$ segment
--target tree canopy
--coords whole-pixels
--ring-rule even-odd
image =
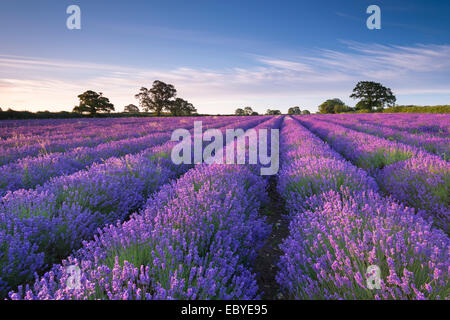
[[[335,99],[329,99],[322,103],[319,107],[319,112],[323,114],[330,113],[337,113],[346,111],[348,108],[345,104],[344,102],[337,98],[333,98]]]
[[[249,106],[248,106],[244,108],[244,112],[246,116],[247,115],[248,116],[253,114],[253,111],[251,107]]]
[[[246,106],[248,107],[241,108],[237,108],[235,111],[235,115],[242,116],[250,116],[257,115],[259,114],[250,107],[251,106]]]
[[[124,112],[129,113],[138,113],[140,112],[138,107],[137,106],[133,104],[130,104],[124,107]]]
[[[343,104],[336,104],[334,107],[334,113],[337,114],[349,111],[349,107],[347,105]]]
[[[301,113],[300,107],[296,106],[292,107],[288,109],[288,114],[291,115],[300,115]]]
[[[280,110],[276,110],[268,109],[266,111],[266,115],[281,115],[281,111]]]
[[[171,105],[174,101],[177,92],[173,85],[164,83],[163,81],[155,80],[151,89],[148,89],[144,87],[141,88],[139,93],[135,95],[135,98],[139,100],[139,103],[143,110],[147,112],[155,112],[157,116],[160,116],[162,111],[166,109],[169,110]]]
[[[372,111],[374,107],[379,111],[383,109],[386,106],[392,106],[396,103],[396,98],[390,89],[385,87],[379,83],[370,81],[359,81],[353,90],[353,93],[349,96],[354,99],[360,99],[356,106],[356,110],[365,110]]]
[[[196,108],[192,104],[185,100],[181,98],[176,98],[173,102],[169,104],[167,108],[171,113],[171,114],[175,116],[190,115],[197,112]]]
[[[102,93],[99,93],[89,90],[77,96],[80,101],[79,105],[73,108],[73,112],[80,113],[80,114],[84,113],[88,113],[92,115],[101,112],[106,112],[108,113],[115,110],[114,105],[110,102],[108,98],[104,97]]]
[[[235,111],[235,115],[240,116],[244,116],[245,114],[245,113],[244,109],[240,108],[237,108]]]

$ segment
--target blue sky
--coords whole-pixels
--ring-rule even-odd
[[[248,105],[262,113],[269,107],[286,111],[288,107],[296,105],[314,112],[321,102],[329,98],[340,98],[352,106],[356,102],[348,97],[358,80],[374,80],[392,88],[398,99],[398,104],[450,104],[450,1],[233,1],[196,1],[78,1],[50,0],[28,1],[16,0],[0,2],[0,107],[33,110],[71,110],[77,102],[77,95],[88,89],[103,92],[115,105],[117,110],[122,110],[124,105],[138,102],[133,98],[141,86],[151,87],[153,80],[158,79],[175,85],[179,96],[189,100],[203,113],[232,113],[235,108]],[[66,25],[66,7],[75,3],[81,7],[81,30],[67,30]],[[369,30],[366,26],[366,7],[376,3],[381,9],[381,30]]]

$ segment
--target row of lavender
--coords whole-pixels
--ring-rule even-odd
[[[115,127],[134,123],[138,127],[144,126],[149,123],[163,123],[168,118],[110,118],[106,119],[96,118],[91,119],[60,119],[38,120],[22,120],[0,121],[0,144],[2,144],[6,141],[11,140],[11,142],[20,138],[26,141],[29,139],[32,141],[45,137],[56,135],[76,134],[87,128],[91,128],[95,127],[100,129],[106,127]]]
[[[53,179],[35,189],[10,192],[1,199],[0,208],[0,287],[0,292],[3,296],[12,287],[32,279],[34,272],[40,272],[65,257],[85,239],[90,238],[97,228],[124,218],[131,212],[142,206],[148,195],[186,170],[187,166],[175,166],[168,157],[172,144],[169,142],[163,145],[151,148],[148,144],[141,153],[134,155],[127,155],[121,158],[113,157],[101,164],[95,164],[91,167],[68,176],[64,175]],[[249,126],[262,122],[263,117],[245,121]],[[215,120],[206,120],[204,126],[206,128],[218,125]],[[238,119],[230,118],[226,122],[232,123]],[[160,142],[168,141],[170,134]]]
[[[417,114],[398,113],[394,114],[363,114],[351,115],[360,121],[370,123],[383,125],[393,129],[396,129],[417,134],[430,134],[447,137],[450,133],[450,114]]]
[[[337,151],[357,166],[366,170],[375,177],[380,187],[385,194],[390,195],[403,203],[422,211],[424,215],[434,220],[434,223],[449,233],[450,229],[450,167],[448,162],[437,156],[424,151],[414,146],[407,145],[396,141],[392,141],[354,130],[332,123],[308,117],[296,118],[309,129],[327,142]]]
[[[20,190],[3,197],[0,209],[1,259],[2,280],[0,278],[0,287],[3,294],[12,287],[30,280],[35,272],[40,272],[65,257],[75,248],[79,247],[82,240],[89,239],[98,227],[126,218],[128,214],[141,207],[148,195],[186,170],[189,166],[175,166],[168,157],[173,144],[169,142],[165,145],[148,149],[137,155],[127,155],[122,158],[112,158],[102,164],[98,164],[69,176],[62,176],[54,179],[34,190]],[[243,118],[227,118],[227,124],[241,123],[244,128],[254,126],[266,118]],[[213,120],[205,120],[204,128],[215,127],[218,122]]]
[[[85,137],[90,138],[95,136],[95,132],[108,132],[120,131],[125,127],[132,125],[139,129],[144,128],[153,123],[159,123],[154,120],[148,120],[145,122],[140,121],[137,118],[135,121],[123,123],[124,122],[103,122],[79,121],[73,120],[62,126],[45,122],[40,123],[40,125],[35,127],[35,129],[39,129],[39,132],[27,132],[27,128],[25,124],[21,127],[16,129],[16,132],[10,132],[10,137],[6,138],[0,140],[0,147],[2,148],[19,147],[37,143],[43,141],[53,142],[54,141],[64,139],[74,139],[85,136]]]
[[[18,137],[0,142],[0,166],[21,158],[38,156],[55,152],[64,152],[77,147],[94,147],[101,143],[130,138],[135,138],[167,129],[164,127],[171,124],[176,121],[167,122],[167,123],[148,122],[144,127],[142,124],[133,122],[128,124],[113,125],[104,127],[92,126],[87,126],[83,128],[74,129],[73,126],[69,126],[69,130],[77,130],[75,131],[69,131],[58,134],[51,134],[47,136],[42,136]]]
[[[41,153],[47,153],[67,150],[76,146],[94,146],[99,138],[103,138],[104,142],[120,139],[120,133],[125,139],[125,134],[137,137],[152,133],[167,131],[167,125],[178,123],[178,127],[183,127],[194,121],[194,118],[188,117],[175,118],[132,118],[127,120],[118,122],[117,119],[111,119],[110,123],[104,120],[101,122],[85,121],[73,121],[58,129],[55,129],[59,126],[45,124],[45,121],[39,128],[42,134],[16,134],[8,139],[0,140],[0,159],[2,164],[8,161],[13,161],[15,156],[20,153],[22,157],[35,155]],[[3,160],[1,157],[7,157]]]
[[[54,153],[67,153],[75,150],[74,149],[83,147],[88,148],[93,148],[101,144],[112,142],[121,141],[119,140],[125,141],[128,139],[138,138],[149,134],[151,132],[135,132],[132,126],[128,128],[123,128],[123,131],[118,131],[112,132],[108,130],[107,132],[98,132],[96,137],[77,137],[72,139],[66,138],[49,143],[45,142],[41,142],[30,145],[8,148],[0,150],[0,164],[1,166],[12,163],[12,162],[26,158],[26,160],[41,156],[45,156]]]
[[[17,190],[23,188],[32,188],[47,181],[51,178],[65,174],[71,174],[98,162],[102,162],[111,157],[119,157],[129,154],[134,154],[169,139],[171,131],[182,126],[188,129],[192,128],[194,120],[203,121],[206,125],[210,124],[219,125],[234,120],[231,118],[218,121],[214,119],[202,118],[190,118],[189,121],[175,119],[166,119],[163,132],[150,133],[141,137],[125,139],[100,144],[94,147],[80,147],[61,153],[57,152],[36,157],[26,157],[15,162],[0,167],[2,174],[0,177],[0,197],[7,192]],[[263,117],[257,118],[262,121]]]
[[[443,136],[432,133],[423,133],[417,134],[409,132],[406,130],[398,129],[394,129],[389,126],[390,123],[388,118],[383,124],[371,123],[368,121],[361,121],[358,116],[350,117],[342,115],[330,115],[325,117],[317,117],[320,119],[335,123],[357,131],[365,132],[374,135],[391,140],[400,141],[400,142],[416,146],[434,154],[438,155],[445,160],[450,160],[450,135]],[[450,116],[448,120],[450,121]]]
[[[170,137],[170,133],[156,133],[137,138],[126,139],[104,143],[94,147],[79,147],[64,153],[57,152],[36,157],[27,157],[5,165],[0,168],[2,174],[0,177],[0,196],[8,192],[24,188],[32,188],[47,181],[51,178],[76,172],[93,164],[104,160],[111,157],[117,157],[132,153],[136,153],[142,151],[150,146],[159,144]]]
[[[284,253],[279,263],[278,281],[287,297],[297,299],[448,299],[449,270],[450,266],[449,250],[450,242],[448,236],[439,229],[433,228],[431,224],[412,209],[399,204],[390,198],[379,196],[377,184],[365,171],[354,166],[343,158],[317,137],[294,120],[286,120],[282,130],[282,154],[278,188],[281,196],[285,199],[291,222],[289,228],[290,234],[281,247]],[[369,265],[377,265],[381,270],[380,290],[368,290],[366,272]]]
[[[84,243],[82,248],[35,282],[33,286],[20,287],[18,292],[9,294],[12,299],[238,299],[252,299],[258,297],[255,276],[251,271],[250,265],[268,233],[269,228],[258,215],[259,206],[267,200],[266,181],[254,173],[250,166],[230,165],[199,165],[174,182],[163,187],[159,193],[149,199],[144,209],[124,223],[106,227],[93,241]],[[80,287],[75,289],[67,285],[71,277],[69,266],[75,265],[81,269]],[[278,127],[281,118],[272,118],[255,128]],[[255,120],[240,124],[243,129],[248,129]]]

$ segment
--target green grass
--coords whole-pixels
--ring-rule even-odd
[[[395,163],[399,161],[408,160],[414,156],[409,152],[393,149],[395,150],[389,150],[384,148],[380,148],[374,152],[364,157],[361,157],[357,162],[357,166],[361,167],[365,169],[381,169],[388,165]]]

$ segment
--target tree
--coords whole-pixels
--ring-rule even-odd
[[[237,108],[235,111],[235,115],[240,116],[244,116],[245,114],[245,113],[244,109],[240,108]]]
[[[129,113],[139,113],[140,111],[138,107],[133,104],[130,104],[124,107],[124,112]]]
[[[336,98],[334,99],[329,99],[327,100],[319,106],[319,112],[323,114],[330,113],[335,113],[335,107],[337,106],[346,107],[344,103],[340,99]]]
[[[176,98],[172,103],[168,105],[168,108],[172,115],[177,116],[186,115],[190,115],[193,113],[197,112],[196,108],[190,103],[189,102],[185,100],[180,98]]]
[[[171,100],[176,97],[176,90],[173,85],[164,83],[163,81],[155,80],[151,89],[150,90],[144,87],[141,88],[139,93],[135,95],[135,98],[139,100],[139,103],[145,112],[150,112],[148,111],[156,112],[156,116],[160,116],[163,110],[170,110],[169,106],[170,107],[174,100]]]
[[[180,106],[182,116],[183,115],[189,115],[193,114],[197,112],[197,110],[192,104],[187,101],[180,98],[177,98],[175,102],[179,104]]]
[[[80,101],[79,105],[74,107],[73,112],[79,113],[83,113],[87,112],[94,116],[98,112],[105,112],[110,113],[108,112],[114,111],[114,105],[110,102],[108,98],[104,97],[102,93],[99,93],[89,90],[82,94],[78,95]]]
[[[367,110],[372,111],[375,107],[379,112],[386,106],[392,106],[396,103],[396,98],[390,89],[385,87],[379,83],[370,81],[359,81],[353,90],[353,93],[349,96],[354,99],[360,99],[356,106],[356,110]]]
[[[336,114],[345,112],[349,111],[348,105],[347,107],[345,104],[341,105],[342,104],[336,104],[334,107],[334,113]]]
[[[291,115],[300,115],[301,113],[301,111],[299,107],[297,106],[293,107],[292,107],[288,109],[288,114]]]
[[[251,116],[258,115],[258,113],[252,110],[253,109],[249,106],[242,108],[237,108],[235,111],[235,115],[242,116]]]
[[[372,109],[368,102],[364,100],[362,100],[358,102],[355,106],[355,110],[360,110],[371,111]]]
[[[311,114],[309,110],[304,110],[300,113],[303,115],[310,115]]]
[[[245,115],[249,116],[252,115],[253,111],[251,107],[249,106],[248,106],[244,108]]]
[[[267,109],[266,114],[267,115],[281,115],[281,111],[279,110],[275,110]]]

